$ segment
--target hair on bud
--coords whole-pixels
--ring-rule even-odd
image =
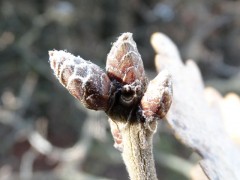
[[[108,107],[108,103],[110,91],[110,81],[108,77],[104,71],[98,66],[88,61],[86,61],[80,57],[76,57],[70,53],[64,51],[60,51],[54,50],[49,52],[49,57],[50,65],[53,70],[55,75],[63,86],[68,89],[68,90],[72,95],[83,103],[87,108],[95,110],[106,110]]]
[[[107,57],[106,68],[107,74],[112,82],[114,91],[112,91],[110,103],[110,107],[107,112],[107,113],[111,118],[120,120],[121,119],[132,121],[136,120],[137,108],[140,101],[146,89],[147,80],[144,69],[143,63],[135,42],[132,37],[132,33],[123,33],[117,40],[113,45]]]
[[[138,51],[137,48],[136,44],[132,37],[132,33],[123,33],[113,45],[107,57],[106,69],[107,73],[110,78],[111,79],[115,79],[124,84],[131,84],[138,81],[138,84],[142,84],[145,88],[145,86],[147,82],[144,70],[143,62],[142,61],[141,56]]]

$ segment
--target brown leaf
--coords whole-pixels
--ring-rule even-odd
[[[166,68],[172,76],[173,82],[173,96],[172,105],[167,115],[167,121],[173,130],[175,134],[183,143],[192,148],[200,154],[203,159],[200,163],[207,176],[211,179],[240,179],[240,173],[239,169],[240,165],[240,153],[227,135],[223,125],[223,121],[220,115],[220,111],[216,105],[209,106],[205,98],[203,82],[198,68],[193,61],[189,60],[184,64],[180,61],[176,47],[165,35],[158,33],[153,36],[151,41],[153,46],[157,51],[157,55],[155,61],[158,71],[160,71]],[[215,97],[212,102],[216,101]]]

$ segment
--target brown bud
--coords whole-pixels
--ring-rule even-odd
[[[113,46],[109,54],[108,54],[106,66],[107,73],[110,78],[111,79],[115,79],[124,84],[133,84],[131,83],[141,84],[145,89],[146,82],[146,78],[142,61],[141,56],[138,51],[137,48],[136,44],[132,37],[132,33],[123,33],[113,45]]]
[[[141,101],[142,114],[146,119],[147,120],[157,116],[157,117],[164,118],[167,113],[169,109],[172,102],[172,85],[171,76],[169,75],[167,71],[162,71],[151,81],[150,82],[144,95]]]
[[[145,73],[141,56],[138,51],[136,44],[132,37],[132,33],[123,33],[113,45],[107,57],[106,68],[107,73],[113,85],[113,89],[111,97],[110,104],[107,114],[112,118],[116,120],[127,120],[131,121],[136,119],[137,107],[146,89],[147,79]]]
[[[101,68],[94,64],[88,61],[86,61],[80,57],[76,57],[70,53],[63,51],[59,51],[55,50],[53,51],[49,51],[50,61],[51,68],[53,69],[54,73],[62,85],[67,88],[70,93],[84,104],[87,108],[97,110],[105,110],[108,108],[108,104],[110,89],[110,80],[106,74]]]

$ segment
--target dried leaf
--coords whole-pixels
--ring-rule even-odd
[[[233,93],[229,93],[223,98],[220,104],[221,111],[223,118],[224,122],[224,126],[226,130],[229,135],[234,141],[234,142],[238,143],[239,146],[240,144],[240,97],[237,95]]]
[[[208,87],[209,88],[205,88],[205,95],[207,98],[209,105],[213,107],[218,107],[216,110],[218,111],[221,116],[222,116],[223,120],[224,127],[227,133],[234,142],[240,146],[240,98],[239,96],[233,93],[230,93],[223,97],[216,90],[212,88]]]
[[[158,71],[160,71],[166,68],[172,76],[173,84],[173,94],[172,105],[167,116],[167,121],[173,130],[175,134],[183,143],[197,151],[201,155],[203,159],[200,163],[207,176],[211,179],[224,179],[222,180],[231,179],[240,179],[240,173],[239,169],[240,165],[240,153],[239,151],[228,136],[224,128],[223,121],[220,115],[220,111],[216,105],[216,103],[212,103],[210,107],[205,98],[204,86],[199,70],[195,63],[193,61],[189,60],[184,64],[180,61],[176,47],[164,34],[158,33],[153,35],[151,41],[153,46],[157,53],[155,61]],[[215,102],[217,98],[211,101]]]

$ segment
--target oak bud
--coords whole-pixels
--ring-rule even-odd
[[[104,71],[98,66],[88,61],[86,61],[80,57],[76,57],[70,53],[63,51],[52,50],[54,51],[49,51],[49,59],[52,70],[53,69],[54,73],[60,82],[72,95],[83,103],[87,108],[95,110],[105,110],[108,108],[108,104],[110,89],[110,81],[108,77]]]
[[[136,44],[132,37],[132,33],[123,33],[113,45],[107,57],[106,68],[107,73],[111,80],[112,79],[116,79],[120,82],[124,84],[131,84],[135,82],[135,83],[140,84],[145,87],[145,86],[147,82],[142,61],[141,56],[138,51],[137,48]]]
[[[145,73],[141,56],[138,51],[136,44],[132,37],[132,33],[123,33],[113,45],[107,57],[106,68],[107,74],[112,82],[113,86],[113,92],[111,96],[110,108],[108,109],[107,113],[111,118],[120,120],[121,119],[132,121],[130,120],[136,120],[137,107],[146,89],[147,79]]]
[[[150,82],[146,91],[144,94],[143,98],[141,100],[141,104],[142,114],[146,119],[147,120],[155,117],[164,118],[168,111],[171,105],[172,101],[172,93],[173,95],[172,88],[172,82],[171,77],[168,72],[165,70],[161,72],[151,81]]]

